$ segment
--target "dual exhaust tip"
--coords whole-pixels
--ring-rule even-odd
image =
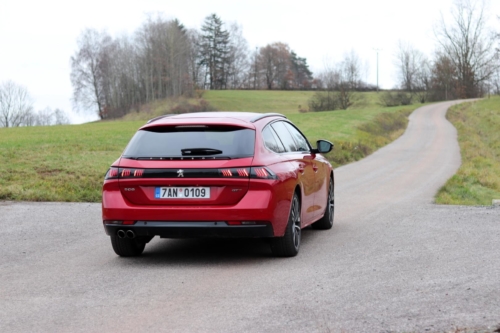
[[[117,236],[122,239],[126,238],[133,239],[137,236],[135,234],[132,230],[126,230],[128,231],[122,230],[121,229],[117,231]]]

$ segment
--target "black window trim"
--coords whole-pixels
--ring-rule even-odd
[[[260,134],[265,147],[270,151],[276,154],[283,154],[298,153],[307,154],[312,152],[312,148],[307,138],[292,122],[287,119],[277,119],[268,123],[262,130]],[[310,150],[308,151],[287,151],[280,153],[275,152],[270,149],[265,143],[265,139],[264,141],[262,133],[266,127],[270,126],[270,128],[275,134],[278,139],[281,143],[284,148],[287,149],[281,140],[281,139],[274,129],[271,125],[277,122],[286,122],[293,126],[301,135],[305,138]],[[296,145],[298,145],[294,137],[285,126],[285,127],[292,138]]]

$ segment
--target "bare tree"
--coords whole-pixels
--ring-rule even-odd
[[[398,74],[401,88],[408,92],[413,93],[417,88],[417,81],[420,74],[419,72],[421,68],[422,64],[426,63],[427,60],[422,52],[415,48],[408,42],[398,41],[398,48],[396,56],[396,62],[398,69]]]
[[[65,125],[70,123],[69,119],[66,113],[60,109],[53,110],[48,107],[37,112],[38,113],[33,114],[34,122],[32,125],[26,125],[29,126],[44,126],[61,125]]]
[[[428,98],[431,82],[431,74],[430,63],[426,56],[419,50],[414,47],[408,42],[399,41],[398,46],[398,50],[396,54],[396,63],[398,70],[398,74],[400,82],[400,88],[409,93],[411,98],[416,98],[423,104]]]
[[[492,82],[490,82],[493,94],[500,95],[500,69],[498,69],[492,76],[490,80]]]
[[[25,120],[29,119],[33,109],[33,101],[26,88],[11,81],[5,81],[0,86],[0,127],[16,127],[24,125]]]
[[[430,99],[435,101],[440,100],[445,100],[456,99],[460,97],[460,90],[459,88],[460,84],[457,79],[457,69],[451,59],[446,55],[438,51],[434,58],[431,69],[431,86]]]
[[[229,89],[237,89],[241,88],[245,80],[245,75],[248,71],[250,65],[248,59],[248,44],[242,33],[242,27],[235,22],[233,22],[229,27],[229,32],[230,40],[229,45],[228,64],[227,79],[226,79]]]
[[[53,112],[53,117],[54,121],[53,125],[65,125],[70,124],[70,120],[69,120],[68,116],[63,110],[56,108]]]
[[[36,125],[39,126],[48,126],[52,125],[54,121],[53,112],[50,108],[46,108],[42,110],[39,110],[36,116]]]
[[[414,82],[413,90],[415,96],[420,103],[424,103],[428,101],[430,92],[432,88],[432,79],[431,64],[427,58],[423,57],[420,61],[419,68],[416,75]]]
[[[276,42],[261,48],[260,49],[257,62],[261,72],[265,78],[266,86],[269,90],[277,88],[280,89],[287,89],[291,86],[290,77],[287,75],[291,68],[290,49],[288,45],[280,42]]]
[[[337,76],[338,80],[336,89],[337,91],[337,99],[339,108],[344,110],[349,108],[354,103],[356,92],[361,80],[361,63],[357,54],[353,50],[349,53],[345,54],[344,58],[336,67]]]
[[[105,33],[90,29],[86,29],[81,35],[78,41],[78,45],[79,49],[71,59],[71,81],[74,89],[73,96],[73,100],[75,105],[86,110],[94,110],[102,120],[107,117],[106,110],[106,105],[104,89],[104,81],[106,76],[104,72],[105,64],[105,51],[112,42],[111,37]]]
[[[493,34],[486,26],[485,2],[482,0],[455,0],[451,13],[451,21],[449,25],[441,14],[441,20],[435,31],[438,41],[443,53],[453,64],[456,70],[459,97],[464,98],[477,97],[480,93],[479,88],[482,83],[490,78],[498,67],[498,60],[495,54],[495,39]]]
[[[195,88],[200,89],[204,84],[204,77],[202,71],[202,66],[201,51],[199,46],[201,42],[200,39],[200,33],[196,30],[192,29],[188,31],[188,37],[189,41],[188,46],[188,53],[187,55],[189,71],[192,84]]]
[[[325,111],[339,109],[347,109],[353,105],[359,98],[358,90],[366,86],[361,77],[362,68],[360,59],[356,52],[352,51],[350,53],[346,53],[343,60],[337,63],[331,63],[326,65],[324,71],[318,76],[323,85],[322,88],[324,91],[317,92],[309,102],[310,108],[315,111]]]
[[[246,77],[246,86],[245,88],[254,90],[261,89],[262,85],[261,79],[261,72],[262,72],[259,48],[257,46],[254,51],[253,51],[249,60],[249,66],[248,71]]]
[[[23,126],[36,126],[37,119],[37,115],[34,111],[33,109],[32,109],[25,113],[23,121]]]

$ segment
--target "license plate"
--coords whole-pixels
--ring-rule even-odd
[[[155,198],[158,199],[210,199],[210,187],[156,187],[155,192]]]

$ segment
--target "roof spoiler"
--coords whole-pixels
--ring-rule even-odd
[[[288,118],[285,115],[277,113],[267,113],[263,114],[251,119],[250,122],[255,123],[255,122],[264,118],[271,117],[279,117]]]
[[[152,122],[168,117],[176,115],[174,114],[167,114],[169,115],[164,115],[157,117],[154,118],[147,121],[147,124],[152,123]]]

